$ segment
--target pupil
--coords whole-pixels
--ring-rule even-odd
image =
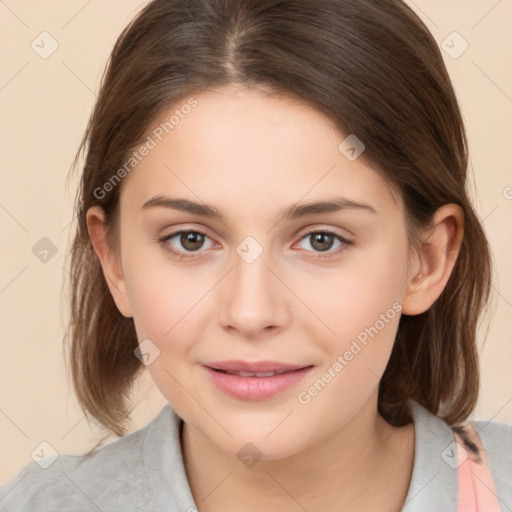
[[[317,233],[313,235],[313,241],[312,246],[317,249],[321,251],[324,251],[330,249],[332,245],[332,235],[327,234],[323,233]]]
[[[182,243],[183,247],[188,248],[186,249],[192,250],[197,249],[201,247],[203,243],[203,235],[199,233],[191,232],[182,233],[180,242]]]

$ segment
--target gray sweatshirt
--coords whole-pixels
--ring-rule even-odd
[[[0,488],[0,512],[131,512],[193,512],[197,511],[185,473],[180,444],[180,418],[167,403],[160,413],[146,426],[100,448],[88,458],[83,455],[62,454],[44,470],[41,461],[27,463],[18,474]],[[454,441],[453,433],[444,421],[429,412],[415,401],[411,402],[415,431],[415,455],[411,482],[403,512],[457,512],[457,468],[452,466],[447,456]],[[512,426],[496,422],[476,421],[475,427],[482,440],[493,476],[502,512],[512,512]]]

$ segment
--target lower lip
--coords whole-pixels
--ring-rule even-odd
[[[312,366],[293,371],[287,372],[269,377],[243,377],[214,370],[208,366],[203,366],[216,386],[222,391],[228,395],[246,400],[264,400],[272,397],[282,392],[299,383],[312,368]]]

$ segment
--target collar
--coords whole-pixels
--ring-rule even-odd
[[[430,512],[434,510],[442,510],[446,512],[456,512],[458,496],[458,475],[457,468],[453,468],[445,460],[447,450],[455,449],[455,445],[451,446],[455,440],[452,430],[442,419],[429,412],[425,407],[412,399],[407,402],[411,408],[415,431],[415,451],[413,471],[407,496],[401,512]]]
[[[443,420],[432,414],[416,401],[409,400],[415,429],[415,450],[413,470],[408,492],[402,512],[430,512],[434,510],[442,510],[446,512],[457,512],[457,469],[452,468],[442,457],[443,453],[454,441],[453,432]],[[153,501],[161,508],[155,509],[164,511],[197,512],[185,471],[180,441],[180,431],[183,421],[172,408],[168,402],[155,419],[149,423],[143,445],[143,457],[148,488],[152,490]]]

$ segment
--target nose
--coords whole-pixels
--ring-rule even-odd
[[[220,305],[219,320],[223,328],[236,331],[240,337],[255,339],[284,329],[289,322],[289,297],[286,293],[286,287],[279,278],[266,251],[262,252],[254,261],[246,260],[235,251],[232,260],[233,267],[224,280]]]

